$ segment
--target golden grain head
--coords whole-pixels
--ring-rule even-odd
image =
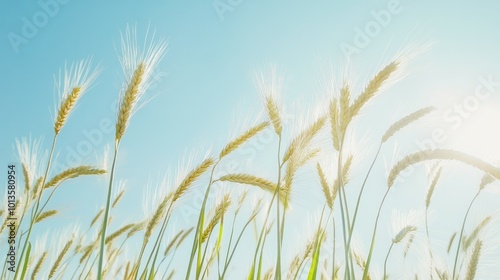
[[[432,150],[427,150],[416,152],[407,156],[394,165],[394,167],[392,168],[388,177],[388,187],[391,188],[400,172],[413,165],[420,162],[428,160],[452,160],[461,162],[467,164],[476,168],[492,176],[497,179],[500,179],[500,169],[497,167],[480,159],[473,156],[468,155],[464,153],[452,150],[442,149],[436,149]]]
[[[474,249],[468,265],[466,277],[465,279],[467,280],[471,280],[475,279],[476,274],[479,263],[480,256],[483,244],[481,240],[477,240],[474,246]]]
[[[144,48],[140,50],[135,29],[127,27],[125,34],[122,34],[121,43],[122,56],[121,61],[122,68],[125,75],[125,81],[119,99],[119,106],[117,120],[116,124],[115,141],[119,143],[127,128],[131,117],[137,109],[141,107],[141,103],[145,101],[143,97],[150,85],[157,80],[157,75],[154,73],[159,63],[163,58],[167,48],[167,43],[163,40],[156,41],[154,37],[145,39]]]
[[[45,184],[44,189],[50,188],[58,185],[64,181],[69,179],[76,178],[81,176],[94,175],[101,175],[106,173],[106,170],[104,170],[90,166],[82,165],[84,166],[73,167],[75,168],[70,168],[54,176],[50,181]]]
[[[363,107],[370,101],[372,97],[374,97],[398,68],[400,62],[394,61],[387,65],[375,75],[375,76],[368,84],[361,94],[354,101],[350,109],[350,114],[349,121],[357,115],[361,109]]]
[[[220,153],[219,157],[220,159],[228,155],[260,132],[264,130],[269,124],[268,122],[262,122],[260,123],[244,132],[244,133],[235,139],[233,140],[224,147]]]
[[[402,118],[396,122],[392,125],[390,127],[382,137],[382,138],[381,142],[384,143],[390,138],[397,132],[403,128],[414,122],[435,110],[435,108],[433,107],[427,107],[416,111]]]
[[[335,150],[339,151],[340,145],[340,135],[339,114],[338,103],[337,99],[333,99],[330,103],[329,111],[329,115],[331,134],[332,138],[333,146]]]
[[[71,65],[69,69],[65,68],[64,75],[59,74],[59,81],[56,87],[57,87],[60,100],[56,110],[54,125],[54,131],[56,135],[59,134],[76,105],[78,101],[86,92],[98,75],[100,71],[98,67],[92,70],[91,61],[92,60],[88,59],[77,62]]]
[[[191,171],[188,174],[184,179],[179,185],[175,191],[173,195],[172,201],[174,202],[178,200],[189,188],[198,178],[206,172],[209,168],[215,164],[215,161],[212,157],[205,159],[201,164],[196,167]]]
[[[273,126],[274,130],[277,135],[281,135],[282,131],[282,122],[278,98],[281,93],[282,87],[282,77],[279,77],[275,68],[276,67],[271,67],[270,71],[266,74],[262,73],[256,77],[256,81],[258,90],[267,112],[269,119]]]

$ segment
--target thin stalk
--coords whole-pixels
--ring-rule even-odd
[[[197,243],[199,243],[199,239],[202,232],[200,232],[200,228],[204,227],[201,225],[203,216],[204,216],[205,209],[208,198],[209,193],[213,182],[213,177],[215,169],[221,160],[219,159],[214,165],[212,169],[208,186],[206,190],[200,211],[200,215],[199,215],[196,229],[192,247],[191,252],[190,259],[185,279],[188,280],[190,275],[193,262],[197,249]]]
[[[281,146],[282,138],[280,134],[279,136],[278,151],[278,157],[277,155],[278,163],[278,181],[276,189],[277,189],[277,201],[276,205],[277,217],[277,258],[276,270],[275,279],[281,279],[281,243],[282,237],[281,239],[280,218],[280,190],[279,192],[281,177],[281,154],[280,156],[281,150]]]
[[[431,280],[433,280],[433,274],[434,268],[433,263],[434,263],[433,259],[433,255],[432,251],[431,242],[429,231],[428,220],[428,207],[426,207],[425,216],[425,224],[427,239],[429,251],[430,261],[430,276]]]
[[[104,215],[101,235],[100,248],[98,266],[98,272],[97,279],[102,280],[102,273],[104,257],[105,249],[105,244],[107,225],[110,209],[111,199],[111,195],[113,184],[114,175],[116,162],[119,146],[119,140],[115,141],[115,145],[112,166],[111,170],[109,183],[106,203],[106,207]]]
[[[372,237],[369,254],[367,258],[366,265],[364,269],[362,280],[366,280],[368,279],[369,268],[373,252],[378,224],[381,211],[383,205],[388,194],[390,190],[390,188],[388,188],[384,195],[384,196],[379,207],[377,215],[373,232]]]
[[[387,263],[390,253],[394,245],[394,242],[392,242],[390,247],[387,253],[384,263],[384,268],[383,279],[386,279],[387,273],[386,274]]]
[[[341,213],[343,233],[343,237],[345,252],[345,260],[346,262],[344,280],[348,274],[350,279],[349,257],[349,253],[347,249],[347,242],[348,232],[346,231],[346,211],[343,207],[347,208],[347,205],[344,206],[344,201],[348,202],[342,197],[345,196],[345,192],[343,192],[342,167],[342,155],[343,141],[343,137],[340,146],[339,150],[338,161],[337,180],[339,180],[339,198]]]
[[[239,243],[241,238],[242,238],[243,234],[248,226],[254,219],[256,217],[257,213],[256,213],[251,216],[251,217],[247,222],[240,233],[237,239],[230,256],[228,257],[230,258],[226,261],[225,266],[222,275],[220,278],[220,279],[224,279],[225,274],[234,255],[237,247]]]
[[[346,251],[350,251],[350,248],[352,240],[353,232],[356,222],[360,203],[363,192],[370,174],[379,155],[382,145],[382,143],[380,143],[375,156],[373,160],[365,177],[359,193],[358,196],[357,200],[353,217],[352,223],[349,229],[349,236],[347,244]],[[353,267],[352,264],[351,262],[351,267]],[[352,262],[352,257],[351,260]]]
[[[452,279],[455,279],[457,263],[461,245],[464,231],[467,219],[468,216],[472,206],[479,195],[481,191],[482,190],[479,190],[472,200],[468,208],[463,221],[461,230],[459,238],[455,257],[453,270]]]
[[[50,151],[49,158],[45,172],[45,174],[42,180],[41,188],[40,189],[40,193],[37,198],[37,201],[34,208],[32,208],[32,211],[30,224],[24,244],[19,259],[22,262],[26,247],[29,242],[29,238],[30,238],[33,227],[35,223],[35,215],[37,212],[40,204],[40,200],[43,192],[43,187],[45,184],[50,168],[53,155],[55,148],[57,137],[58,134],[55,134],[53,140],[52,146]],[[17,274],[18,276],[19,268],[14,275],[14,279],[17,279]]]

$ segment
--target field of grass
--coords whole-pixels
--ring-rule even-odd
[[[362,114],[367,104],[375,100],[380,93],[399,80],[404,67],[410,62],[408,53],[397,55],[374,74],[360,92],[354,91],[350,79],[336,81],[327,99],[321,101],[321,108],[310,114],[308,121],[291,130],[284,116],[281,95],[283,82],[279,72],[271,67],[256,77],[257,90],[263,102],[264,116],[226,144],[220,151],[211,151],[179,179],[159,201],[151,215],[145,219],[127,223],[113,219],[115,209],[128,194],[125,190],[116,191],[119,184],[116,174],[121,142],[133,130],[127,130],[135,112],[149,99],[149,86],[156,80],[155,69],[165,55],[168,46],[165,41],[154,39],[144,45],[136,41],[135,31],[127,29],[121,41],[121,63],[126,81],[117,97],[118,107],[110,166],[76,165],[55,175],[51,164],[58,151],[58,140],[65,137],[65,127],[71,125],[71,114],[101,71],[88,59],[71,65],[58,82],[60,94],[56,109],[52,142],[46,159],[37,153],[40,149],[38,141],[19,140],[16,145],[20,161],[18,168],[12,168],[8,179],[18,179],[14,216],[10,215],[11,204],[2,204],[0,233],[2,237],[1,248],[8,251],[7,240],[15,240],[15,270],[9,262],[9,254],[2,266],[2,279],[238,279],[393,279],[401,272],[400,261],[413,253],[420,262],[411,265],[421,268],[413,279],[474,279],[484,262],[485,232],[495,221],[495,217],[485,216],[478,224],[472,224],[469,215],[472,208],[480,207],[481,195],[486,188],[500,178],[500,168],[488,162],[460,151],[445,149],[419,150],[399,158],[389,169],[383,196],[377,205],[365,205],[365,188],[372,188],[369,180],[373,167],[382,164],[381,157],[393,139],[412,129],[413,124],[430,116],[436,109],[431,106],[408,112],[387,128],[380,139],[371,142],[369,148],[375,151],[374,156],[353,151],[349,146],[356,118],[371,118]],[[106,189],[100,195],[106,197],[106,204],[85,223],[62,239],[58,248],[39,249],[34,237],[44,235],[39,229],[46,221],[57,219],[61,209],[51,201],[55,192],[82,176],[101,176],[106,178]],[[450,162],[457,162],[467,168],[479,170],[485,175],[477,180],[476,193],[457,213],[465,212],[461,224],[449,230],[446,246],[440,246],[430,233],[429,214],[435,202],[433,194],[440,186],[441,173],[450,166]],[[401,177],[406,169],[421,164],[428,165],[426,196],[418,198],[426,208],[418,219],[395,212],[393,234],[389,247],[381,247],[379,232],[386,224],[379,224],[381,213],[394,188],[404,188],[405,181]],[[296,178],[308,172],[308,187],[322,192],[321,211],[312,224],[308,224],[312,237],[300,236],[300,252],[294,253],[283,241],[296,233],[287,224],[293,203],[301,198],[294,197]],[[271,179],[247,170],[232,173],[218,169],[235,152],[266,131],[274,134],[273,152],[270,157],[275,176]],[[203,183],[203,198],[197,209],[197,217],[188,227],[179,229],[172,226],[172,220],[178,213],[184,195],[199,182]],[[370,241],[367,252],[362,251],[356,241],[358,234]],[[384,252],[385,259],[376,260],[384,265],[374,270],[375,251]],[[370,221],[358,219],[363,210],[373,215]],[[354,168],[356,162],[367,163],[368,169]],[[132,253],[124,249],[131,242],[137,245]],[[352,177],[361,178],[360,183],[352,184]],[[13,216],[16,220],[16,227],[9,226]],[[257,199],[250,198],[250,192],[259,194]],[[221,193],[219,183],[226,186]],[[451,261],[442,261],[444,255]]]

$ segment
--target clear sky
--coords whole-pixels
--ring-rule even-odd
[[[366,194],[360,229],[366,251],[373,213],[385,187],[386,166],[393,162],[394,146],[400,147],[396,159],[421,148],[419,144],[431,140],[439,147],[456,148],[499,165],[500,144],[500,72],[499,3],[495,1],[421,1],[417,0],[351,1],[270,1],[230,0],[190,2],[186,1],[116,1],[43,0],[39,1],[3,1],[0,5],[0,120],[0,170],[8,163],[17,162],[14,146],[15,140],[22,137],[43,138],[43,149],[50,149],[55,99],[54,77],[65,64],[90,57],[102,70],[94,85],[80,101],[60,136],[57,148],[59,164],[68,165],[77,154],[81,163],[95,163],[114,139],[114,128],[116,101],[123,78],[118,58],[120,35],[128,25],[135,25],[139,34],[145,35],[147,29],[168,40],[168,52],[158,68],[159,81],[153,85],[149,94],[158,95],[134,116],[122,143],[117,174],[118,179],[126,179],[127,196],[120,211],[121,218],[142,218],[142,194],[149,181],[155,181],[171,168],[174,174],[180,162],[194,152],[199,160],[211,147],[214,154],[232,137],[257,119],[262,109],[254,82],[254,73],[271,63],[281,69],[285,80],[283,103],[289,113],[306,112],[310,104],[324,103],[329,100],[322,88],[323,77],[330,69],[339,74],[347,68],[358,92],[373,75],[401,49],[409,46],[416,50],[427,49],[411,62],[406,71],[409,75],[373,101],[356,123],[357,143],[367,154],[356,166],[351,195],[355,194],[376,148],[374,144],[393,121],[423,106],[434,105],[440,109],[433,117],[402,133],[384,147]],[[459,164],[445,164],[443,187],[435,194],[439,205],[433,211],[433,231],[441,246],[457,230],[466,205],[473,194],[481,177],[480,172]],[[103,206],[107,181],[86,178],[64,186],[52,203],[68,210],[61,219],[69,224],[82,215],[90,216]],[[385,224],[380,227],[381,249],[377,256],[382,256],[389,241],[387,227],[392,207],[404,210],[422,209],[427,183],[423,166],[419,166],[394,192],[385,210]],[[304,175],[297,184],[296,206],[290,221],[290,241],[302,233],[303,213],[314,213],[323,203],[316,176]],[[235,159],[245,161],[245,166],[264,177],[273,178],[272,165],[267,163],[268,154],[274,150],[276,142],[266,141],[264,146],[244,149]],[[494,212],[500,195],[484,195],[473,224],[482,219],[481,213]],[[194,205],[194,192],[184,200],[186,205]],[[181,225],[195,216],[187,214],[178,220]],[[500,251],[498,247],[489,257],[499,261]],[[500,273],[498,267],[487,267],[485,271]]]

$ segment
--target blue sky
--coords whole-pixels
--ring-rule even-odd
[[[427,44],[433,45],[409,65],[407,77],[377,99],[364,111],[356,129],[361,138],[377,139],[394,120],[423,106],[436,105],[439,109],[434,119],[407,131],[397,139],[401,155],[419,149],[417,144],[432,136],[433,129],[442,129],[448,138],[437,146],[458,148],[498,164],[500,134],[498,128],[499,80],[500,51],[498,1],[310,1],[204,1],[196,4],[183,1],[60,1],[37,1],[3,1],[0,10],[0,48],[1,120],[0,156],[3,165],[16,161],[13,145],[19,137],[44,137],[44,148],[49,149],[52,132],[55,92],[53,78],[64,64],[91,57],[102,68],[102,72],[91,89],[80,101],[61,134],[57,149],[62,163],[74,152],[91,142],[93,149],[81,159],[88,163],[95,162],[94,154],[102,155],[105,145],[112,144],[114,132],[98,128],[103,123],[114,123],[116,102],[122,78],[118,57],[120,34],[128,25],[135,25],[139,34],[144,34],[148,27],[169,42],[168,53],[157,69],[161,79],[151,89],[150,94],[159,94],[135,115],[124,138],[118,166],[118,178],[127,180],[128,197],[124,200],[133,216],[141,217],[138,197],[149,179],[155,180],[169,168],[176,168],[178,161],[195,150],[201,156],[210,146],[215,154],[231,135],[235,135],[261,111],[261,104],[253,81],[254,73],[270,63],[275,63],[285,76],[284,104],[291,108],[300,104],[313,104],[326,96],[321,87],[321,77],[331,66],[338,74],[348,65],[358,89],[399,50],[410,45],[418,49]],[[69,221],[90,210],[94,212],[103,204],[105,181],[85,178],[65,187],[52,203],[70,209],[64,218]],[[451,164],[443,183],[467,185],[452,193],[455,199],[435,210],[437,222],[441,212],[455,229],[461,216],[446,209],[458,209],[466,203],[482,174],[463,166]],[[411,184],[394,192],[394,199],[387,207],[387,214],[392,207],[420,207],[420,202],[398,203],[396,198],[409,199],[417,195],[424,199],[426,185],[424,169],[420,166],[410,178]],[[456,105],[470,104],[475,88],[490,81],[491,95],[460,119],[460,125],[452,126],[457,120]],[[372,179],[373,189],[366,194],[366,205],[375,205],[385,180],[384,161],[380,161]],[[313,209],[308,205],[321,202],[319,196],[312,196],[296,206]],[[262,176],[273,177],[273,173],[266,170],[266,163],[254,162],[251,168],[267,173]],[[483,208],[495,210],[496,196],[484,197]],[[383,149],[387,163],[391,162],[395,141]],[[274,148],[271,144],[258,152],[261,160]],[[359,51],[348,58],[344,50],[348,44]],[[364,174],[367,163],[360,161],[357,174]],[[86,136],[93,133],[101,135],[95,143]],[[68,200],[70,195],[80,197],[78,204]],[[298,227],[301,217],[291,223],[291,228]],[[447,198],[444,187],[437,199]],[[369,146],[367,154],[370,159],[375,147]],[[308,192],[299,183],[298,194]],[[365,36],[364,44],[356,44],[361,36]],[[440,228],[436,235],[447,229]]]

